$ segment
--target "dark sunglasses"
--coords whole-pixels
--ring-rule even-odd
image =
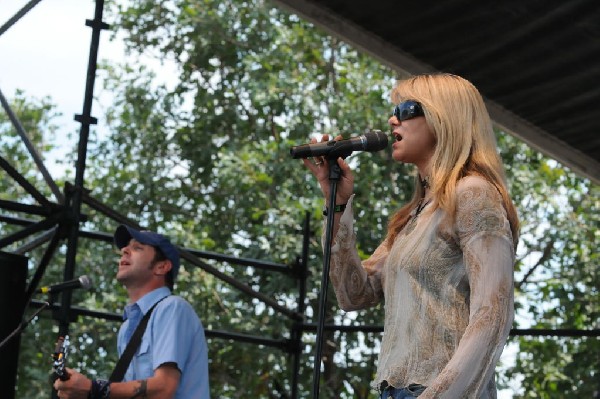
[[[411,100],[407,100],[395,106],[393,114],[399,121],[403,121],[414,118],[420,116],[424,116],[424,112],[422,107],[420,103]]]

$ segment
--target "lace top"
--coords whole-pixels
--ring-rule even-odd
[[[408,222],[389,249],[384,241],[367,260],[361,262],[356,247],[356,239],[353,229],[352,197],[340,221],[340,226],[332,247],[330,278],[340,306],[345,312],[377,305],[383,298],[385,303],[384,331],[374,388],[384,380],[398,389],[413,383],[428,386],[419,399],[438,398],[496,398],[494,370],[509,333],[513,318],[513,276],[514,254],[512,235],[500,195],[492,185],[481,177],[466,177],[459,182],[457,189],[457,211],[452,223],[441,208],[426,207],[419,216]]]

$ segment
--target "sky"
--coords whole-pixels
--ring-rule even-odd
[[[82,113],[92,29],[85,25],[86,19],[94,19],[95,2],[91,0],[43,0],[32,9],[0,36],[0,89],[6,98],[10,100],[18,89],[24,90],[26,96],[40,99],[49,96],[62,115],[53,121],[60,126],[56,140],[59,147],[45,164],[52,175],[61,173],[60,167],[54,165],[52,158],[61,156],[64,151],[69,151],[75,143],[66,139],[68,133],[79,132],[81,125],[74,120],[74,115]],[[105,30],[101,32],[98,59],[123,59],[122,45],[109,42],[109,32]],[[0,0],[0,26],[2,26],[29,2],[27,0]],[[100,118],[97,114],[98,104],[94,103],[91,115]],[[97,81],[94,89],[98,89]]]
[[[82,112],[88,60],[92,29],[85,25],[86,19],[93,19],[95,2],[91,0],[43,0],[0,36],[0,89],[7,99],[13,98],[16,89],[24,90],[26,96],[40,99],[49,96],[62,116],[54,121],[60,127],[57,133],[57,142],[60,146],[52,156],[59,158],[76,144],[72,141],[67,140],[68,133],[78,132],[81,125],[73,119],[74,115]],[[123,46],[118,42],[109,42],[109,31],[101,31],[98,60],[124,61]],[[4,25],[11,17],[27,4],[29,0],[0,0],[0,27]],[[54,179],[62,171],[50,158],[46,165]],[[101,109],[95,102],[91,114],[98,118],[100,126],[92,126],[92,129],[101,129]],[[503,361],[507,363],[514,361],[514,348],[503,351]],[[499,399],[508,399],[512,397],[509,391],[499,392]],[[98,91],[98,81],[94,90]]]
[[[72,114],[81,113],[83,101],[87,66],[87,57],[82,55],[89,53],[92,29],[84,25],[86,19],[93,19],[94,3],[89,0],[43,0],[10,28],[0,38],[0,88],[7,97],[11,97],[17,88],[25,90],[27,94],[36,97],[51,96],[64,112],[68,112],[72,121]],[[0,20],[2,25],[28,2],[23,0],[0,0]]]
[[[86,0],[43,0],[18,21],[0,37],[0,87],[7,97],[12,94],[16,88],[21,88],[35,96],[42,95],[50,95],[58,102],[71,109],[80,111],[85,83],[85,74],[87,66],[87,58],[82,56],[89,47],[91,36],[91,29],[85,26],[85,18],[93,18],[93,2]],[[0,20],[3,24],[28,2],[21,0],[0,0]]]
[[[32,9],[0,36],[0,89],[9,102],[17,89],[23,90],[26,97],[39,99],[49,97],[61,116],[52,121],[59,126],[55,144],[58,148],[46,158],[45,164],[53,177],[63,174],[65,166],[58,165],[53,161],[64,158],[64,152],[73,150],[81,124],[74,120],[74,115],[82,113],[92,29],[85,24],[87,19],[94,20],[95,0],[42,0]],[[152,59],[143,55],[136,58],[126,57],[123,42],[112,37],[113,33],[108,30],[101,30],[98,51],[98,62],[107,61],[113,63],[143,63],[155,72],[157,83],[173,85],[178,75],[175,70],[176,66],[168,61]],[[100,137],[108,132],[103,119],[103,113],[112,100],[111,94],[101,90],[98,77],[94,86],[94,99],[92,107],[92,116],[98,118],[98,124],[90,127],[91,134]],[[0,26],[2,26],[31,0],[0,0]],[[106,11],[102,21],[109,23]],[[69,133],[75,133],[72,139],[68,140]]]

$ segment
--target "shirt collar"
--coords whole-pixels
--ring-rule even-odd
[[[139,307],[143,314],[146,314],[149,309],[156,303],[160,300],[167,296],[171,294],[170,288],[163,286],[152,291],[146,294],[136,302],[132,304],[128,304],[124,313],[124,319],[127,319],[128,308],[131,308],[135,306]]]

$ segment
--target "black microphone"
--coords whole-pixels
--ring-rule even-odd
[[[86,290],[92,286],[92,283],[90,279],[86,274],[76,279],[57,284],[49,286],[39,288],[37,292],[44,293],[56,293],[65,290],[82,288]]]
[[[388,143],[388,139],[387,135],[378,130],[373,130],[358,137],[342,140],[300,145],[292,147],[290,151],[292,158],[304,158],[322,156],[332,159],[349,156],[354,151],[364,151],[373,152],[381,150],[387,147]]]

